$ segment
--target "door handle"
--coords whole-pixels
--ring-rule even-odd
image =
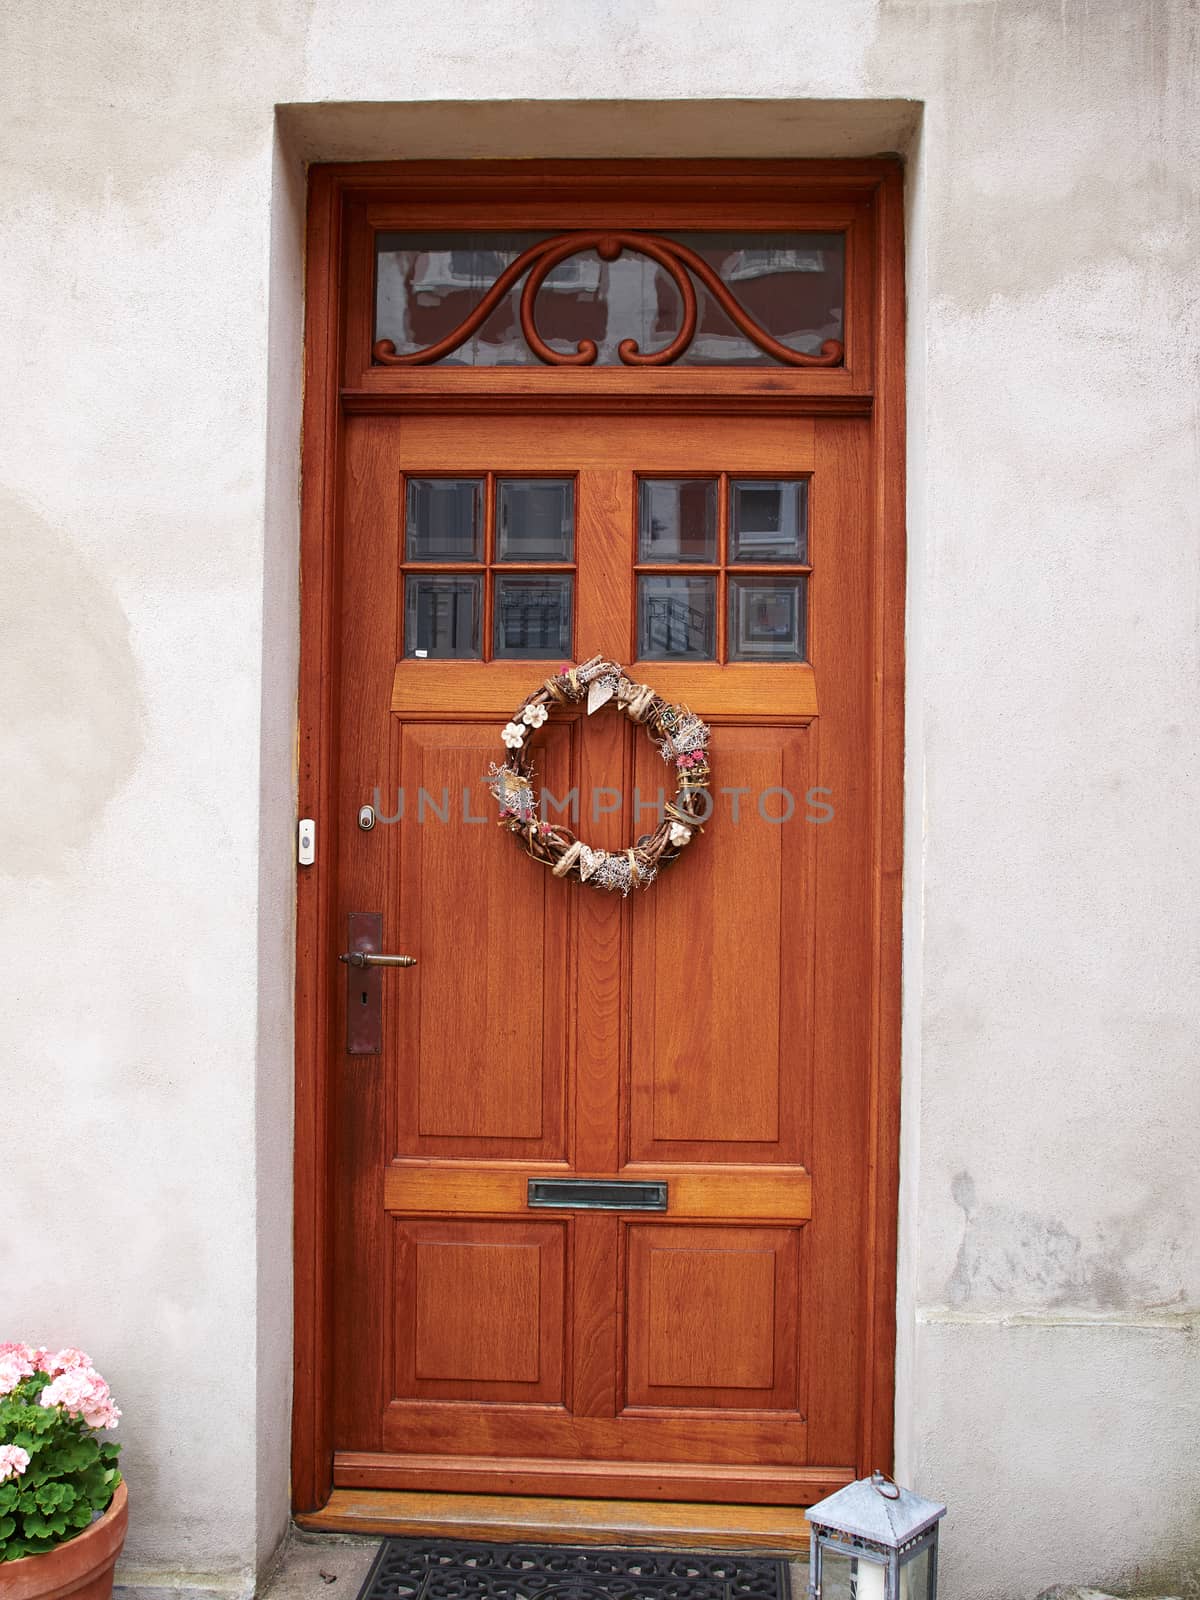
[[[379,954],[360,951],[352,951],[339,955],[338,960],[355,968],[374,967],[412,967],[417,965],[417,958],[406,955]]]
[[[413,956],[382,953],[383,933],[383,914],[352,912],[348,916],[347,949],[337,958],[346,968],[346,1051],[351,1056],[382,1054],[383,1047],[383,1009],[381,968],[416,966],[417,962]]]

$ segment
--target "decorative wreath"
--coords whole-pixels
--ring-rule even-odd
[[[685,707],[665,701],[648,686],[631,681],[618,664],[597,656],[577,667],[566,666],[527,697],[501,733],[508,753],[503,764],[490,765],[490,787],[500,807],[500,825],[511,831],[532,858],[550,867],[556,878],[574,877],[593,886],[627,894],[631,888],[649,886],[662,866],[676,859],[710,813],[709,728]],[[675,767],[677,786],[655,833],[641,837],[633,847],[617,852],[591,848],[564,825],[543,818],[526,745],[528,737],[547,722],[552,706],[585,700],[589,716],[611,700],[633,722],[645,726],[666,762]]]

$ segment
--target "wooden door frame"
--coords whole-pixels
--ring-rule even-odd
[[[636,403],[646,409],[717,408],[736,388],[739,408],[869,415],[872,420],[875,577],[873,795],[875,815],[870,1155],[865,1205],[867,1240],[861,1263],[864,1321],[859,1471],[892,1467],[893,1439],[900,1065],[905,559],[903,172],[898,160],[867,161],[698,161],[397,163],[315,166],[310,170],[307,220],[302,464],[298,815],[317,819],[316,865],[298,870],[295,1006],[294,1378],[292,1428],[292,1498],[296,1512],[318,1511],[332,1494],[332,1247],[333,1129],[325,1053],[333,999],[333,851],[329,846],[336,729],[338,583],[336,506],[342,419],[348,411],[431,405],[479,406],[482,392],[505,393],[510,404],[544,403],[547,381],[555,383],[555,403],[576,411],[630,403],[629,377],[641,383]],[[361,228],[365,205],[456,195],[481,206],[527,206],[557,185],[586,204],[618,206],[633,196],[707,195],[724,183],[740,204],[757,195],[767,204],[804,203],[813,218],[856,203],[867,218],[848,275],[846,364],[836,369],[727,368],[717,379],[703,368],[532,372],[521,368],[447,375],[443,369],[367,372],[347,322],[361,316],[366,290],[345,265],[349,230]]]

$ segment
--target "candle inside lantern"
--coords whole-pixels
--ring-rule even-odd
[[[858,1559],[854,1564],[852,1591],[854,1600],[885,1600],[885,1568],[874,1563]]]

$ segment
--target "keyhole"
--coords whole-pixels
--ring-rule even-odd
[[[368,1001],[368,996],[366,991],[363,991],[361,995],[361,999],[363,1006],[367,1005]]]

